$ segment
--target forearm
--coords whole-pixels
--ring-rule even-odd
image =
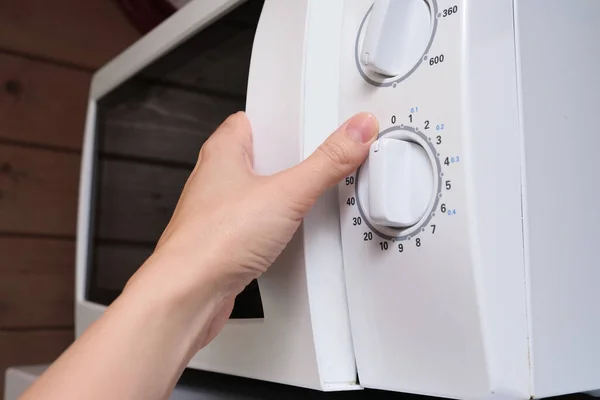
[[[150,271],[129,287],[86,332],[64,353],[24,396],[23,399],[99,399],[166,399],[169,395],[197,346],[198,332],[208,325],[218,308],[219,300],[207,289],[204,296],[200,289],[196,295],[197,305],[182,302],[183,296],[179,295],[175,289],[171,290],[172,278]],[[165,272],[170,268],[161,268]]]
[[[237,113],[220,126],[202,147],[198,162],[185,187],[174,214],[159,242],[153,255],[127,285],[124,293],[107,311],[38,381],[23,398],[37,400],[64,399],[134,399],[155,400],[167,398],[185,366],[196,351],[209,343],[224,327],[232,311],[235,297],[246,285],[266,271],[283,250],[318,197],[356,169],[366,158],[379,130],[376,119],[368,114],[360,114],[347,121],[312,155],[298,166],[268,177],[257,174],[252,168],[252,143],[251,126],[243,113]]]

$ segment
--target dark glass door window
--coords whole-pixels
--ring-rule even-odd
[[[198,153],[203,143],[226,117],[245,108],[247,82],[253,41],[263,1],[250,0],[187,40],[97,101],[96,138],[93,202],[91,219],[89,268],[86,297],[91,302],[108,305],[120,294],[127,281],[151,254],[156,243],[170,219],[185,183],[195,164]],[[263,310],[258,286],[255,280],[238,296],[231,318],[263,318]]]

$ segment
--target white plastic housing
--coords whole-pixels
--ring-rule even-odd
[[[389,139],[380,139],[371,144],[368,162],[368,172],[369,216],[379,225],[402,228],[414,225],[422,218],[432,199],[433,185],[434,180],[432,167],[425,149],[419,145],[405,140]]]

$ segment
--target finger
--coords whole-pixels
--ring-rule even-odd
[[[199,158],[209,157],[213,157],[221,159],[229,163],[233,162],[246,164],[251,167],[252,165],[252,132],[249,120],[244,112],[237,112],[229,117],[222,123],[205,143],[202,147]]]
[[[341,126],[310,156],[300,164],[288,170],[281,173],[282,186],[286,187],[298,200],[303,200],[313,201],[331,187],[335,185],[346,176],[355,171],[365,160],[368,155],[371,143],[376,139],[379,128],[376,118],[368,113],[360,113],[353,117]]]
[[[223,136],[234,141],[236,145],[244,151],[244,155],[250,157],[250,161],[252,161],[253,146],[252,143],[252,130],[250,122],[245,112],[240,111],[227,118],[223,125]]]

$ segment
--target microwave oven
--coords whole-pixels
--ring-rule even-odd
[[[295,165],[307,156],[343,121],[358,111],[370,111],[380,120],[381,132],[365,164],[318,200],[292,241],[268,272],[252,283],[238,296],[230,319],[219,336],[193,358],[188,367],[325,391],[372,389],[466,399],[527,399],[600,389],[600,265],[597,248],[600,195],[597,172],[600,45],[600,1],[480,0],[194,0],[98,71],[92,80],[82,160],[77,245],[76,331],[78,335],[102,313],[149,254],[168,220],[202,143],[227,115],[245,109],[252,124],[256,172],[268,175]]]

